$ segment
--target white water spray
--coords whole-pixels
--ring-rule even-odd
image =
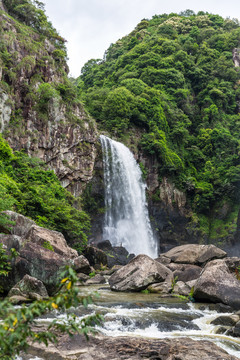
[[[103,153],[104,178],[105,188],[105,208],[106,206],[105,221],[103,231],[103,239],[111,242],[113,246],[124,246],[130,253],[139,254],[146,254],[153,258],[157,257],[157,244],[154,239],[149,219],[145,192],[146,186],[143,181],[141,171],[130,150],[124,145],[105,136],[101,135],[100,140],[102,145]]]

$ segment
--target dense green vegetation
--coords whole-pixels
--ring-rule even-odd
[[[90,225],[89,216],[83,211],[77,210],[73,205],[77,200],[66,190],[61,185],[53,171],[48,170],[45,164],[37,158],[31,158],[22,152],[13,153],[7,142],[0,136],[0,190],[1,206],[0,210],[12,209],[35,220],[38,225],[54,230],[62,232],[70,244],[80,251],[87,242],[87,236]],[[0,216],[0,226],[2,221],[5,226],[7,218]]]
[[[240,46],[240,25],[236,19],[224,19],[220,16],[202,12],[196,14],[188,10],[180,14],[156,15],[150,20],[143,19],[130,34],[110,46],[103,60],[93,59],[85,64],[78,82],[79,93],[91,115],[97,119],[100,129],[105,129],[119,138],[124,138],[136,127],[142,134],[138,145],[140,150],[151,156],[157,157],[159,165],[159,177],[168,176],[181,189],[186,191],[190,205],[196,215],[192,220],[200,223],[203,230],[211,237],[226,235],[226,227],[235,222],[240,200],[240,144],[239,127],[240,75],[239,68],[233,66],[232,50]],[[212,221],[224,203],[228,203],[230,210],[224,220]],[[218,235],[214,232],[220,228]]]

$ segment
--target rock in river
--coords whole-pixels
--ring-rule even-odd
[[[207,300],[208,301],[217,303],[220,302],[230,306],[233,308],[238,309],[240,308],[240,282],[236,278],[229,270],[224,260],[214,260],[208,263],[205,267],[199,278],[196,282],[194,289],[194,295],[193,295],[196,300],[203,301]]]
[[[167,278],[172,277],[172,271],[162,264],[152,259],[146,255],[138,255],[127,264],[117,271],[110,277],[109,282],[111,289],[117,291],[139,291],[143,289],[147,288],[148,285],[165,281]]]

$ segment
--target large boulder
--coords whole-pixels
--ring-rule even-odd
[[[64,237],[61,233],[43,228],[36,225],[30,220],[16,213],[12,213],[13,215],[10,219],[17,219],[17,223],[26,224],[25,232],[21,226],[14,227],[12,232],[17,233],[6,235],[7,234],[0,235],[0,242],[3,243],[8,254],[13,247],[17,250],[19,254],[16,258],[12,260],[12,269],[7,278],[1,278],[1,285],[6,293],[18,282],[26,275],[33,277],[43,282],[46,287],[49,294],[51,295],[58,289],[59,285],[60,275],[63,269],[67,265],[73,265],[78,256],[78,252],[68,246]],[[79,268],[79,262],[76,260],[75,265]],[[15,234],[24,234],[21,237]]]
[[[215,259],[219,259],[223,258],[227,256],[226,252],[218,248],[214,245],[206,245],[190,244],[186,244],[188,245],[183,245],[175,247],[162,255],[168,258],[175,263],[181,263],[197,265],[202,265],[211,260]]]
[[[66,265],[70,265],[72,263],[72,259],[69,259],[60,255],[49,249],[47,249],[38,244],[29,242],[20,250],[20,255],[16,258],[14,267],[13,268],[13,279],[15,283],[23,278],[27,274],[38,279],[42,281],[46,287],[51,296],[59,287],[60,275]]]
[[[32,225],[36,225],[36,223],[32,220],[22,215],[12,211],[8,211],[1,212],[6,215],[12,223],[11,225],[6,224],[6,225],[1,227],[1,232],[8,234],[16,235],[20,237],[24,235],[28,232]]]
[[[34,300],[39,300],[43,298],[47,298],[48,294],[46,289],[43,283],[39,280],[28,275],[25,275],[21,281],[19,282],[12,288],[8,294],[8,296],[11,300],[11,297],[16,296],[21,296]]]
[[[24,247],[26,248],[28,243],[33,243],[47,249],[49,249],[62,256],[69,259],[73,259],[77,257],[78,257],[78,255],[77,251],[69,247],[63,235],[59,232],[46,229],[36,225],[33,225],[24,237]]]
[[[240,309],[240,282],[236,278],[229,270],[224,260],[213,260],[206,265],[198,280],[196,282],[193,295],[196,300],[203,301],[208,301],[217,303],[220,302],[230,306],[233,308]]]
[[[148,287],[148,285],[165,281],[168,278],[172,277],[172,271],[165,266],[152,259],[146,255],[138,255],[133,259],[126,265],[114,273],[109,279],[109,283],[112,290],[119,291],[139,291]]]

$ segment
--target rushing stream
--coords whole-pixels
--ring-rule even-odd
[[[145,193],[146,187],[142,179],[142,173],[133,155],[126,146],[105,136],[101,135],[100,139],[103,151],[104,178],[105,188],[105,207],[106,207],[104,228],[103,231],[103,240],[109,240],[115,246],[123,245],[130,253],[139,254],[145,254],[151,257],[157,257],[157,244],[153,236],[149,218]]]
[[[105,320],[102,326],[97,329],[104,335],[113,337],[126,336],[141,337],[151,339],[155,339],[185,337],[189,337],[196,340],[209,340],[225,350],[230,354],[235,356],[240,359],[240,339],[225,335],[216,333],[219,326],[211,325],[210,322],[220,315],[231,315],[226,313],[222,314],[214,310],[214,304],[209,309],[209,304],[202,304],[188,303],[177,298],[161,298],[159,294],[127,293],[112,292],[107,285],[91,285],[93,286],[81,287],[81,294],[88,295],[97,290],[100,296],[93,305],[88,307],[87,313],[92,314],[96,312],[103,314]],[[54,317],[64,320],[66,315],[55,312]],[[86,310],[78,309],[79,318],[86,316]],[[53,319],[45,318],[39,322],[48,322]]]

